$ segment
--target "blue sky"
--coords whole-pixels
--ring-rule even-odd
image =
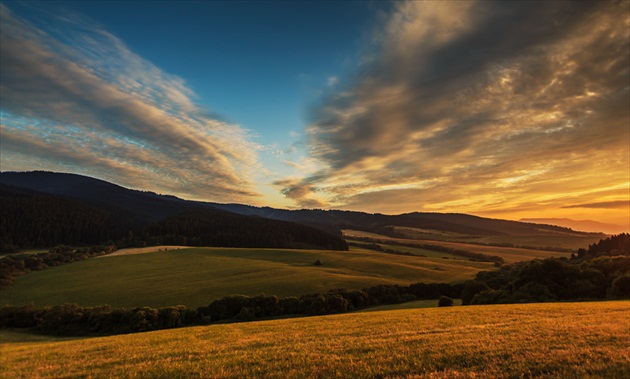
[[[418,211],[461,212],[501,218],[566,217],[627,224],[630,216],[629,87],[630,2],[543,2],[436,1],[418,2],[353,1],[97,2],[6,2],[2,2],[2,134],[0,155],[3,171],[40,169],[85,174],[123,185],[193,199],[283,207],[336,208],[391,213]]]

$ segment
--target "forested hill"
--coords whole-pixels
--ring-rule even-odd
[[[184,202],[182,207],[168,212],[172,214],[155,222],[143,212],[134,213],[132,209],[109,204],[102,201],[92,201],[34,191],[0,184],[0,251],[9,252],[24,248],[44,248],[62,244],[78,246],[100,244],[110,244],[120,247],[153,245],[165,243],[171,244],[237,247],[302,248],[348,250],[346,242],[338,236],[299,224],[236,214],[207,207],[196,208]]]
[[[114,207],[118,210],[123,210],[134,215],[137,221],[145,224],[161,220],[188,207],[190,202],[171,196],[160,195],[152,192],[129,189],[102,180],[75,174],[46,172],[41,170],[31,172],[6,172],[0,173],[0,183],[37,192],[77,199],[104,207]]]
[[[481,236],[515,236],[568,234],[577,235],[597,235],[598,233],[579,232],[563,227],[506,220],[485,218],[466,214],[446,213],[428,213],[418,212],[396,215],[375,214],[355,211],[307,209],[297,210],[285,210],[266,207],[256,207],[238,204],[212,204],[216,208],[246,215],[253,215],[301,223],[318,227],[325,225],[331,230],[351,229],[362,230],[397,237],[406,237],[402,235],[397,235],[394,227],[405,227]]]
[[[232,247],[265,248],[322,248],[332,250],[348,250],[348,245],[343,239],[320,230],[295,223],[252,216],[244,216],[224,211],[205,208],[195,208],[172,216],[145,229],[141,239],[152,245],[226,246]]]
[[[74,174],[35,171],[31,172],[0,172],[0,183],[9,186],[39,193],[39,200],[45,194],[78,201],[82,204],[109,214],[115,214],[114,218],[123,224],[119,227],[136,233],[134,238],[138,237],[138,231],[186,211],[195,209],[220,210],[240,215],[298,223],[339,236],[342,229],[352,229],[405,238],[397,228],[404,227],[480,236],[517,236],[569,234],[576,235],[593,235],[557,226],[485,218],[464,214],[412,213],[397,215],[375,214],[353,211],[308,209],[304,210],[287,210],[236,204],[225,204],[184,200],[176,197],[125,188],[102,180]]]

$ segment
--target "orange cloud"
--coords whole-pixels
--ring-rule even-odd
[[[311,157],[319,162],[322,169],[300,181],[302,190],[291,195],[296,202],[315,194],[329,206],[393,213],[420,210],[450,212],[500,212],[505,209],[553,212],[580,199],[593,203],[603,201],[603,189],[616,188],[621,191],[630,183],[629,138],[629,4],[616,2],[517,2],[405,2],[399,4],[376,39],[378,44],[359,69],[355,81],[338,83],[339,90],[314,110],[308,131]]]

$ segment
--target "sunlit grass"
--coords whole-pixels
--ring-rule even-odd
[[[630,301],[618,302],[508,305],[400,310],[196,327],[129,335],[77,340],[16,342],[1,343],[0,369],[6,377],[17,378],[97,377],[142,378],[471,378],[475,377],[526,378],[625,378],[630,374],[629,327]]]

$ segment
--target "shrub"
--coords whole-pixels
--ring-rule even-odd
[[[614,280],[610,289],[609,294],[611,297],[618,298],[630,298],[630,275],[627,275],[618,277]]]
[[[453,306],[453,299],[452,299],[449,297],[445,296],[441,296],[438,301],[438,306],[440,307]]]
[[[467,282],[462,290],[461,297],[462,301],[462,305],[470,305],[474,296],[483,291],[490,290],[489,286],[483,282],[473,280]]]

